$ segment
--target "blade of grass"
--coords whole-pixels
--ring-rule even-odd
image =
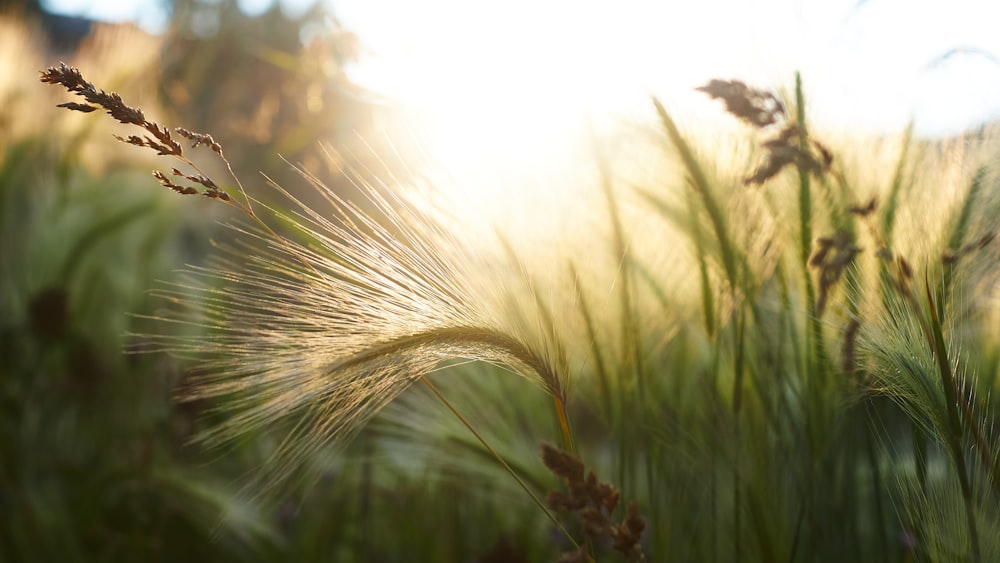
[[[961,423],[958,410],[958,393],[948,357],[942,329],[928,278],[925,275],[925,288],[930,314],[931,343],[938,366],[946,401],[950,431],[948,441],[954,463],[956,467],[965,505],[967,524],[970,536],[970,547],[975,561],[981,561],[981,555],[978,530],[975,517],[970,479],[962,445],[963,441]]]
[[[610,377],[604,356],[601,349],[588,303],[580,285],[580,280],[575,265],[570,263],[570,273],[573,280],[580,312],[583,319],[588,340],[590,344],[590,349],[594,362],[599,384],[601,389],[601,396],[604,407],[605,415],[608,421],[615,421]]]
[[[914,122],[910,121],[905,131],[900,152],[889,188],[889,192],[881,215],[881,231],[886,245],[890,245],[899,201],[899,197],[904,180],[904,175],[909,156],[914,128]]]
[[[608,216],[612,229],[612,250],[614,258],[619,264],[620,275],[617,283],[621,313],[622,357],[631,364],[637,394],[640,401],[645,395],[645,374],[638,323],[634,308],[634,281],[627,237],[623,224],[618,202],[614,192],[611,174],[608,164],[595,136],[591,132],[591,142],[597,165],[601,189],[607,208]]]
[[[737,278],[737,261],[729,235],[721,205],[717,202],[707,178],[696,158],[691,148],[684,139],[672,118],[658,99],[653,98],[654,107],[667,134],[680,156],[685,168],[688,172],[691,185],[699,195],[705,208],[720,246],[723,265],[728,281],[734,290],[738,287]]]
[[[960,254],[975,208],[980,202],[980,195],[983,191],[987,170],[986,166],[981,166],[977,170],[969,185],[968,191],[958,215],[955,219],[945,250],[956,256]],[[946,261],[944,265],[943,282],[937,301],[938,307],[937,315],[943,317],[947,305],[946,300],[951,295],[950,290],[953,283],[955,268],[955,263]]]

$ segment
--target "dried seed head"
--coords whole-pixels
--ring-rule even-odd
[[[615,549],[626,556],[631,562],[644,562],[645,558],[638,543],[645,528],[645,521],[639,514],[635,501],[630,502],[625,519],[618,525],[612,524],[611,515],[620,503],[620,492],[610,483],[599,481],[593,471],[586,471],[582,461],[571,453],[560,450],[548,444],[542,444],[542,462],[556,474],[562,477],[569,492],[555,491],[550,492],[547,499],[550,507],[557,510],[566,510],[578,513],[585,533],[591,540],[610,539]],[[564,555],[560,560],[574,560],[576,551]]]
[[[834,244],[834,239],[827,237],[822,237],[817,239],[817,246],[819,246],[810,260],[809,265],[812,267],[818,267],[822,265],[826,259],[827,255]]]
[[[817,239],[818,247],[808,265],[819,270],[819,296],[817,302],[817,313],[821,314],[824,310],[831,290],[841,278],[844,271],[861,250],[853,242],[853,237],[847,232],[841,231],[830,237],[824,237]]]
[[[913,271],[911,266],[907,260],[901,256],[899,256],[897,262],[900,272],[905,279],[912,279],[913,275]]]
[[[201,172],[195,164],[184,156],[182,146],[173,138],[169,129],[146,119],[141,109],[129,107],[117,93],[100,90],[84,79],[79,70],[61,63],[59,67],[52,67],[42,72],[40,80],[45,83],[62,85],[70,91],[85,98],[91,104],[83,104],[71,102],[59,104],[58,107],[88,113],[96,110],[98,106],[102,107],[114,118],[123,124],[134,124],[146,131],[146,135],[114,136],[121,142],[154,150],[158,155],[175,157],[195,169],[196,173],[187,174],[174,167],[170,172],[176,177],[182,177],[205,188],[201,193],[210,198],[233,203],[232,198],[209,177]],[[178,134],[193,141],[192,146],[207,145],[228,165],[220,145],[209,134],[193,132],[183,128],[176,128]],[[160,184],[182,194],[200,193],[197,188],[178,184],[159,171],[152,173]]]
[[[98,108],[94,106],[87,104],[83,104],[72,102],[65,102],[67,103],[58,104],[57,107],[64,108],[85,113],[89,113],[97,110]]]
[[[857,367],[857,356],[856,352],[857,344],[857,338],[859,334],[861,326],[860,320],[856,318],[852,318],[849,322],[844,332],[844,338],[841,353],[841,362],[843,372],[847,374],[854,373]]]
[[[793,164],[802,170],[818,176],[828,172],[833,163],[833,155],[825,146],[815,140],[811,140],[805,146],[802,141],[804,134],[798,124],[793,123],[787,125],[779,132],[777,136],[763,142],[762,146],[767,152],[764,163],[752,174],[743,181],[745,185],[760,185],[777,175],[786,165]],[[817,152],[818,156],[812,153]]]
[[[221,145],[217,142],[214,139],[210,134],[193,132],[181,127],[179,127],[174,130],[182,136],[193,141],[191,148],[196,148],[201,145],[205,145],[221,157],[223,156]]]
[[[993,241],[996,236],[996,232],[990,232],[956,250],[954,249],[947,251],[942,254],[942,263],[946,265],[954,265],[961,259],[969,255],[986,248]]]
[[[873,196],[864,206],[852,206],[848,209],[850,213],[860,217],[865,217],[873,213],[877,209],[878,203],[878,196]]]
[[[640,563],[646,560],[639,543],[646,526],[645,520],[639,512],[638,507],[635,501],[631,501],[628,506],[626,516],[622,523],[613,527],[611,535],[614,541],[614,549],[625,555],[628,561],[632,563]]]
[[[114,118],[120,122],[126,124],[144,125],[145,121],[144,115],[140,109],[127,106],[118,94],[106,92],[97,88],[91,83],[85,80],[79,70],[64,63],[60,63],[59,67],[51,67],[41,73],[40,81],[44,83],[62,85],[69,91],[83,97],[90,103],[103,108]],[[83,109],[91,106],[80,104],[62,104],[58,107],[64,107],[71,110],[88,112],[94,109]]]
[[[774,177],[787,165],[794,164],[802,171],[819,176],[829,171],[834,159],[832,152],[823,144],[807,138],[804,130],[796,123],[787,123],[777,136],[762,143],[763,148],[767,151],[764,161],[752,174],[744,179],[744,185],[760,185]],[[784,104],[776,95],[768,91],[752,88],[740,81],[713,80],[706,85],[695,89],[725,102],[727,111],[737,117],[760,129],[786,121],[787,116]]]
[[[758,128],[766,127],[784,120],[786,116],[785,106],[777,96],[771,92],[752,88],[740,81],[734,80],[730,81],[713,79],[708,84],[695,89],[707,94],[715,99],[720,99],[724,101],[728,112]]]
[[[744,185],[760,185],[766,182],[775,176],[788,164],[794,161],[791,151],[771,151],[762,165],[750,176],[744,179]]]
[[[542,443],[542,458],[544,465],[557,475],[571,481],[582,480],[584,475],[584,464],[577,457],[570,453],[560,450],[550,444]]]
[[[152,174],[160,183],[162,185],[180,194],[185,195],[197,194],[198,190],[193,187],[180,185],[175,183],[161,171],[154,170]]]
[[[825,173],[831,168],[834,158],[832,152],[824,145],[816,140],[812,140],[812,145],[819,154],[820,158],[819,162],[815,161],[818,166],[817,173]]]

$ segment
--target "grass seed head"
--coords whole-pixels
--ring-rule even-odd
[[[723,80],[713,79],[707,84],[696,89],[724,102],[729,113],[757,128],[763,128],[783,121],[787,116],[784,103],[774,93],[750,87],[738,80]]]
[[[610,540],[614,549],[626,556],[628,561],[638,563],[646,560],[639,544],[645,527],[645,519],[640,515],[636,501],[629,502],[624,519],[618,524],[612,523],[611,516],[620,503],[621,492],[611,484],[599,480],[593,471],[586,471],[584,464],[576,455],[542,443],[542,462],[555,474],[563,478],[564,485],[568,491],[551,491],[547,498],[549,506],[554,509],[575,512],[579,516],[584,532],[592,542]],[[562,555],[561,561],[576,561],[583,553],[580,549]]]

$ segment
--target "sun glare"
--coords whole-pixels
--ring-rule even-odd
[[[417,139],[433,164],[435,186],[444,192],[449,208],[493,232],[489,224],[510,227],[527,221],[526,230],[544,239],[540,229],[558,232],[577,227],[557,222],[556,216],[573,217],[573,206],[592,206],[596,172],[592,138],[652,116],[650,97],[672,87],[687,93],[712,71],[705,58],[723,59],[712,47],[680,57],[671,45],[685,40],[677,35],[652,42],[664,15],[653,17],[650,8],[627,2],[609,13],[610,6],[553,2],[512,5],[441,2],[440,12],[433,12],[435,2],[414,6],[393,4],[393,17],[380,20],[379,30],[389,37],[383,40],[371,28],[365,37],[373,49],[353,72],[356,80],[393,98],[403,108],[400,126],[407,137]]]
[[[428,144],[433,155],[458,177],[494,170],[529,170],[537,173],[566,157],[586,137],[588,128],[615,113],[627,111],[629,88],[635,86],[620,72],[628,66],[625,60],[615,60],[614,49],[608,49],[599,25],[559,25],[563,14],[551,7],[534,9],[529,18],[515,10],[485,10],[461,5],[454,6],[450,21],[459,22],[440,33],[421,36],[410,60],[393,61],[376,70],[409,112],[408,126],[413,127]]]
[[[337,10],[347,27],[355,26],[367,53],[352,74],[361,83],[400,101],[416,117],[408,124],[424,134],[435,156],[456,174],[495,168],[536,170],[576,150],[590,128],[650,114],[649,95],[655,95],[671,104],[710,78],[736,78],[766,87],[790,87],[795,71],[801,71],[818,120],[872,132],[896,133],[915,117],[918,129],[951,121],[949,134],[975,123],[969,111],[956,116],[957,107],[976,107],[980,118],[998,108],[994,100],[1000,80],[1000,66],[974,87],[960,87],[938,67],[954,67],[950,51],[969,44],[985,54],[999,49],[994,34],[970,25],[983,17],[985,8],[974,2],[957,2],[946,15],[927,7],[911,7],[889,0],[874,6],[847,0],[812,5],[791,0],[732,1],[715,0],[677,5],[636,0],[623,0],[614,3],[512,0],[496,4],[435,0],[416,3],[385,0],[339,3]],[[982,76],[990,57],[969,55],[979,64],[976,76]],[[899,27],[897,15],[906,9],[909,24]]]
[[[408,119],[400,126],[422,141],[428,154],[446,171],[455,190],[496,213],[517,193],[545,190],[528,196],[569,199],[552,191],[571,189],[581,174],[594,172],[592,137],[653,117],[650,95],[657,95],[673,105],[695,98],[692,89],[717,76],[735,76],[765,84],[787,84],[794,74],[774,72],[768,64],[779,62],[794,69],[797,62],[774,56],[769,45],[754,42],[765,16],[720,0],[685,8],[680,19],[675,9],[634,0],[611,4],[519,1],[494,5],[440,0],[416,4],[380,2],[370,9],[393,14],[381,18],[360,37],[369,47],[362,64],[351,70],[355,80],[398,101]],[[719,115],[708,100],[699,100],[708,115]],[[725,7],[733,18],[719,19],[716,15]],[[714,22],[708,35],[704,22]],[[683,22],[701,22],[698,27]]]
[[[903,0],[806,2],[798,0],[709,0],[682,4],[636,0],[609,2],[571,2],[567,0],[512,0],[494,4],[456,0],[404,2],[397,0],[330,0],[332,11],[345,28],[358,35],[362,59],[349,69],[352,80],[395,101],[407,118],[388,134],[419,138],[426,152],[454,178],[453,185],[482,197],[515,185],[549,182],[590,156],[590,134],[652,117],[650,95],[663,99],[680,121],[692,123],[719,117],[714,106],[692,94],[692,89],[713,78],[735,78],[767,88],[788,89],[797,70],[802,72],[813,123],[856,132],[897,133],[914,119],[918,135],[952,135],[1000,113],[1000,40],[988,22],[996,21],[996,9],[978,0],[955,0],[945,12],[932,4],[908,3]],[[64,12],[119,19],[139,16],[111,10],[111,1],[47,0],[44,4]],[[242,0],[239,5],[253,14],[273,3],[266,0]],[[303,0],[283,0],[284,8],[297,7]]]

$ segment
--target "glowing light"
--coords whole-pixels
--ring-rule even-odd
[[[607,45],[607,27],[600,24],[596,11],[544,2],[541,7],[499,7],[484,9],[481,4],[456,4],[448,7],[447,26],[436,26],[413,38],[412,48],[402,47],[398,52],[407,54],[401,59],[375,58],[357,70],[361,80],[400,98],[412,112],[415,126],[424,132],[436,155],[456,171],[476,169],[485,165],[531,165],[552,160],[568,144],[586,134],[587,123],[624,108],[623,101],[634,82],[625,75],[629,65]],[[407,14],[395,14],[394,21],[407,21]],[[433,16],[422,14],[422,21],[433,20]],[[559,23],[572,17],[572,25]]]
[[[354,81],[401,102],[414,116],[409,125],[426,137],[430,150],[455,173],[503,169],[536,170],[579,152],[590,122],[598,125],[640,113],[649,116],[648,95],[657,95],[677,110],[679,101],[692,98],[690,89],[712,78],[738,78],[762,87],[788,87],[796,70],[803,73],[814,124],[870,132],[898,132],[913,118],[919,135],[950,135],[1000,114],[1000,34],[994,33],[1000,4],[973,0],[953,0],[946,9],[934,3],[903,0],[803,2],[799,0],[706,0],[699,2],[512,0],[494,4],[456,0],[326,0],[344,28],[358,34],[364,59],[349,70]],[[112,0],[44,0],[44,6],[58,11],[119,20],[147,17],[152,0],[137,0],[131,13]],[[276,0],[239,0],[243,8],[255,14]],[[293,12],[309,0],[278,0],[282,8]],[[698,105],[675,113],[697,116]]]
[[[601,131],[631,119],[652,120],[650,95],[665,99],[672,114],[684,125],[703,122],[711,128],[727,118],[717,106],[691,90],[713,78],[739,78],[760,87],[789,89],[797,70],[803,74],[811,122],[819,128],[855,133],[898,133],[914,118],[918,134],[948,136],[1000,113],[1000,65],[974,53],[1000,54],[1000,36],[973,21],[995,21],[985,3],[959,0],[943,15],[939,9],[889,0],[867,4],[849,0],[815,3],[787,0],[748,2],[720,0],[678,4],[637,0],[598,3],[555,0],[511,0],[498,4],[435,0],[416,3],[387,0],[339,1],[335,7],[346,28],[354,30],[367,50],[360,65],[349,70],[354,81],[401,101],[416,117],[408,123],[426,140],[427,148],[455,178],[451,185],[474,200],[477,212],[488,211],[494,221],[519,221],[518,207],[504,210],[515,199],[523,211],[526,193],[537,209],[556,211],[579,199],[574,190],[583,174],[595,172],[588,136],[590,125]],[[962,45],[975,47],[956,57],[940,57]],[[958,77],[959,67],[976,69]]]
[[[363,64],[352,71],[357,80],[421,110],[440,132],[464,132],[459,153],[480,146],[485,154],[497,154],[487,146],[506,146],[504,131],[530,130],[532,135],[518,138],[524,153],[548,144],[549,135],[585,115],[591,118],[634,108],[654,94],[667,98],[714,77],[739,78],[759,85],[788,86],[796,69],[803,72],[815,107],[822,107],[829,122],[871,131],[896,132],[915,116],[918,130],[933,134],[950,134],[1000,112],[1000,39],[985,22],[997,21],[1000,7],[974,0],[956,0],[945,12],[937,5],[896,0],[862,3],[851,0],[811,3],[789,0],[732,1],[718,0],[681,4],[633,0],[586,2],[509,0],[497,5],[446,0],[427,0],[417,3],[388,0],[347,0],[336,3],[336,13],[370,50]],[[975,68],[956,77],[952,67]],[[488,142],[484,125],[494,126]]]

